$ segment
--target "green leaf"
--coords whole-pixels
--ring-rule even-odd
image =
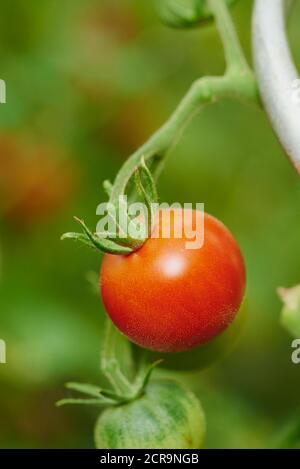
[[[144,375],[142,379],[142,389],[144,389],[147,385],[151,376],[151,375],[154,370],[163,360],[158,360],[154,362],[147,367],[144,373]]]
[[[91,396],[109,403],[112,401],[119,402],[123,400],[123,398],[113,391],[108,389],[104,389],[94,385],[85,383],[70,382],[65,385],[67,389],[73,390],[78,392],[84,394]]]
[[[109,239],[105,238],[101,238],[98,236],[93,234],[85,224],[84,221],[76,217],[75,219],[82,227],[86,235],[90,241],[95,247],[101,251],[113,254],[128,254],[134,251],[129,247],[122,246]]]
[[[70,239],[77,241],[79,241],[91,248],[95,249],[95,246],[85,234],[72,232],[67,232],[69,233],[66,233],[61,236],[61,240]]]
[[[139,396],[144,390],[148,383],[150,378],[153,371],[163,360],[158,360],[149,365],[142,365],[137,377],[136,380],[135,386],[137,390],[137,396]]]
[[[59,400],[56,404],[57,407],[60,407],[64,405],[74,405],[72,404],[79,405],[95,405],[100,406],[113,405],[117,404],[113,401],[111,401],[111,402],[106,399],[100,399],[102,398],[96,399],[83,399],[69,398]]]
[[[185,28],[192,27],[199,23],[201,19],[199,8],[197,0],[157,0],[157,8],[159,16],[162,21],[169,26],[176,28]]]
[[[278,294],[283,302],[283,307],[281,313],[281,323],[283,326],[293,337],[298,338],[300,337],[300,285],[288,289],[286,288],[278,288]]]
[[[158,14],[161,20],[170,27],[177,28],[190,28],[201,25],[209,20],[212,20],[212,13],[210,9],[208,0],[156,0]],[[227,5],[230,6],[234,4],[237,0],[226,0]]]
[[[89,384],[84,383],[70,382],[65,385],[66,389],[74,390],[81,393],[98,398],[101,392],[101,389],[97,386]]]
[[[152,229],[155,217],[155,204],[158,204],[158,196],[155,182],[152,175],[150,171],[146,165],[144,158],[142,158],[140,166],[137,169],[135,173],[135,182],[138,193],[142,196],[146,205],[148,213],[148,236],[150,236]]]
[[[72,232],[66,233],[62,235],[61,240],[70,239],[81,242],[91,248],[100,250],[100,251],[109,253],[114,254],[119,254],[124,255],[132,253],[133,251],[132,247],[122,245],[108,238],[103,237],[99,237],[97,234],[93,234],[85,224],[83,221],[76,217],[74,217],[77,222],[81,225],[85,234]]]
[[[84,383],[70,382],[65,385],[67,389],[73,390],[80,393],[93,397],[89,399],[75,398],[66,398],[61,400],[56,403],[57,406],[61,406],[67,404],[72,404],[95,405],[108,405],[117,405],[120,401],[120,397],[113,392],[113,391],[101,389],[100,387],[90,384]]]
[[[152,203],[158,203],[158,195],[157,191],[156,184],[153,177],[151,172],[147,166],[144,157],[142,157],[140,165],[138,169],[141,176],[141,178],[144,182],[144,185],[145,191]]]

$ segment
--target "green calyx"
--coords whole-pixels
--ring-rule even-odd
[[[158,14],[162,22],[173,28],[179,28],[181,29],[197,27],[213,19],[213,14],[210,7],[209,0],[157,0],[156,2]],[[225,0],[228,7],[232,6],[237,0]]]
[[[124,255],[130,254],[140,248],[150,236],[158,203],[158,197],[155,182],[152,175],[145,162],[144,157],[142,157],[139,164],[135,169],[133,174],[136,192],[142,199],[145,209],[143,216],[144,221],[131,214],[126,201],[124,204],[124,194],[119,194],[118,206],[115,202],[107,204],[106,215],[108,225],[113,227],[112,231],[106,230],[102,232],[92,232],[87,226],[84,221],[76,217],[73,218],[80,224],[83,231],[82,233],[72,232],[65,233],[61,238],[62,240],[71,239],[82,243],[91,248],[97,249],[105,253]],[[103,184],[105,192],[110,196],[114,187],[107,179]]]
[[[143,395],[148,384],[153,370],[160,364],[162,360],[158,360],[150,364],[146,362],[144,356],[139,362],[137,369],[133,364],[132,350],[129,342],[114,326],[111,321],[107,318],[105,331],[103,339],[100,360],[100,367],[102,376],[106,378],[109,385],[106,389],[95,385],[82,383],[71,382],[66,384],[67,389],[75,391],[86,397],[74,398],[66,398],[57,402],[56,406],[62,406],[68,404],[91,405],[103,407],[113,407],[127,404],[138,399]]]
[[[130,247],[122,246],[122,245],[107,237],[101,237],[96,233],[92,233],[83,221],[76,217],[73,218],[81,225],[83,229],[83,233],[79,233],[73,232],[66,233],[60,238],[63,240],[68,239],[72,239],[81,242],[89,247],[97,249],[104,252],[115,254],[128,254],[134,251]]]
[[[124,405],[137,399],[142,396],[151,376],[153,369],[162,362],[159,360],[147,366],[142,366],[135,379],[131,385],[127,381],[127,386],[126,390],[120,391],[117,389],[104,389],[95,385],[74,382],[66,383],[66,388],[80,393],[89,397],[81,398],[66,398],[61,400],[56,403],[58,407],[69,404],[90,405],[100,406],[104,407],[111,406]]]

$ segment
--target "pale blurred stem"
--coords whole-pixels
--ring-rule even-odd
[[[225,97],[231,97],[252,102],[259,104],[259,98],[254,74],[248,65],[239,42],[237,34],[228,9],[224,0],[208,0],[213,13],[224,49],[226,61],[226,72],[223,76],[215,77],[202,77],[194,82],[172,115],[162,127],[124,163],[116,178],[111,191],[110,202],[116,204],[120,195],[125,193],[127,185],[143,155],[146,162],[160,163],[180,138],[185,128],[198,111],[206,105]]]
[[[108,317],[106,320],[106,327],[105,336],[102,348],[101,355],[101,370],[117,393],[125,395],[130,395],[132,392],[132,386],[121,370],[119,365],[119,361],[116,355],[116,348],[115,339],[118,332],[113,324]]]

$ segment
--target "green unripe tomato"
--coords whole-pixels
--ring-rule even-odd
[[[212,19],[212,13],[210,10],[207,0],[157,0],[156,3],[159,16],[162,21],[169,26],[176,28],[188,28],[198,26]],[[237,0],[226,0],[227,5],[230,6],[234,4]]]
[[[205,432],[205,417],[200,402],[193,393],[186,389],[178,382],[168,379],[169,380],[153,381],[148,384],[142,396],[134,401],[126,404],[104,410],[97,421],[95,429],[95,438],[96,448],[101,449],[193,449],[200,448],[203,443]]]

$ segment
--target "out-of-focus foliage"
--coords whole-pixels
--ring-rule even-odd
[[[76,244],[59,242],[61,233],[74,229],[73,215],[83,215],[90,226],[96,223],[96,205],[105,198],[101,185],[103,179],[112,179],[129,154],[163,123],[192,82],[204,74],[222,74],[224,66],[223,52],[213,23],[199,30],[181,31],[169,29],[160,23],[151,0],[43,0],[2,0],[0,20],[0,77],[7,82],[7,104],[0,107],[0,336],[7,343],[7,365],[0,365],[0,447],[92,447],[93,425],[98,415],[95,409],[67,408],[55,409],[54,402],[64,396],[63,383],[69,380],[99,383],[99,349],[103,332],[104,308],[86,280],[86,272],[99,269],[102,256]],[[204,202],[207,211],[224,221],[237,238],[244,253],[248,275],[247,303],[248,317],[241,340],[232,355],[203,373],[182,376],[200,397],[207,417],[207,447],[264,447],[299,405],[300,367],[291,362],[291,337],[280,325],[280,301],[275,291],[279,285],[291,286],[299,283],[300,267],[299,181],[278,143],[263,112],[234,101],[226,100],[207,108],[197,116],[168,160],[159,182],[160,199],[169,202]],[[236,3],[233,14],[242,43],[250,60],[250,20],[252,0],[244,0]],[[296,5],[289,26],[290,41],[296,61],[300,66],[300,6]]]

